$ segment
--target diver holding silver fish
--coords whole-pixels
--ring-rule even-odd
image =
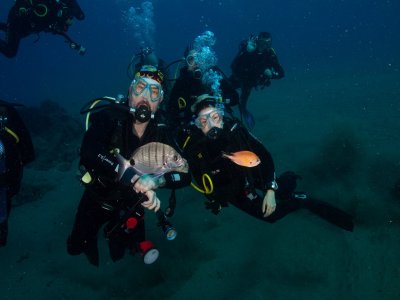
[[[169,145],[173,145],[165,126],[157,122],[157,112],[164,95],[162,90],[163,74],[153,66],[144,66],[136,74],[130,86],[126,102],[123,98],[116,100],[106,97],[92,102],[82,113],[87,113],[87,131],[84,137],[80,151],[80,168],[83,172],[82,182],[84,183],[85,189],[77,211],[73,228],[67,242],[68,253],[74,255],[85,254],[91,264],[99,266],[99,258],[97,239],[98,233],[103,226],[108,243],[111,257],[114,262],[121,259],[127,250],[141,253],[146,264],[154,262],[158,256],[158,252],[150,241],[146,240],[145,231],[144,212],[145,208],[157,212],[161,227],[165,230],[170,226],[164,214],[160,212],[160,201],[154,191],[160,187],[175,189],[190,185],[187,162]],[[106,105],[99,104],[104,100],[109,103]]]

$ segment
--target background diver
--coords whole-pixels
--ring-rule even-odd
[[[210,71],[221,76],[219,92],[225,99],[229,99],[227,106],[231,107],[237,105],[239,101],[239,96],[235,89],[230,82],[225,76],[218,66],[213,65],[208,68],[204,68],[202,65],[208,59],[197,50],[192,45],[187,47],[184,54],[184,65],[180,70],[179,76],[176,80],[171,90],[167,107],[168,116],[170,123],[173,127],[184,125],[190,122],[193,114],[190,108],[195,101],[197,96],[205,93],[210,94],[213,92],[211,86],[203,81],[204,73],[210,72]]]
[[[8,15],[7,23],[0,23],[0,30],[5,31],[6,35],[5,41],[0,39],[0,52],[9,58],[16,57],[21,39],[35,33],[47,32],[63,36],[68,43],[71,49],[77,50],[79,54],[83,55],[86,49],[79,44],[73,41],[66,33],[74,18],[81,20],[85,18],[84,14],[76,0],[16,0],[15,4],[11,8]]]
[[[8,219],[11,209],[12,197],[16,195],[20,189],[23,173],[23,169],[25,165],[31,162],[35,159],[35,154],[30,134],[24,123],[16,110],[15,106],[21,106],[0,100],[0,247],[6,245],[8,233]]]
[[[280,79],[284,77],[284,70],[279,61],[275,51],[272,47],[272,38],[270,32],[261,32],[256,36],[252,36],[246,41],[241,42],[237,56],[233,60],[231,64],[232,73],[230,77],[230,81],[235,88],[240,88],[241,92],[239,106],[242,118],[242,120],[250,130],[254,128],[255,122],[254,118],[251,113],[247,110],[247,102],[252,88],[269,86],[272,79]]]

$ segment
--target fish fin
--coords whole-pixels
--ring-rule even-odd
[[[131,166],[135,171],[138,176],[141,176],[145,174],[134,165],[131,165]]]
[[[121,155],[121,154],[117,153],[115,155],[117,159],[118,165],[118,179],[121,179],[125,171],[128,167],[129,162]]]
[[[165,173],[162,172],[160,173],[151,174],[152,178],[155,179],[159,178],[165,174]]]

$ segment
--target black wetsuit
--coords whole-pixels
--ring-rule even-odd
[[[34,160],[35,156],[34,150],[30,134],[23,122],[14,106],[6,102],[0,100],[0,140],[4,147],[5,156],[0,155],[0,160],[5,163],[5,170],[2,171],[0,175],[0,190],[5,191],[6,198],[0,199],[0,206],[2,219],[0,222],[0,246],[4,246],[7,240],[8,218],[11,208],[11,201],[13,196],[17,194],[20,188],[23,172],[23,167]]]
[[[73,43],[75,48],[78,44],[74,43],[66,33],[69,26],[66,21],[74,17],[79,20],[83,20],[85,16],[76,0],[63,0],[59,1],[51,0],[17,0],[8,15],[7,23],[0,23],[0,30],[6,31],[6,41],[0,40],[0,52],[9,58],[14,57],[17,53],[19,45],[21,39],[33,33],[48,32],[64,36],[72,47]]]
[[[328,203],[316,200],[304,193],[295,192],[297,175],[292,172],[286,172],[276,179],[279,187],[276,193],[276,200],[277,204],[275,212],[267,217],[263,217],[262,204],[266,192],[271,186],[271,182],[275,180],[275,169],[271,155],[261,143],[237,122],[224,118],[225,123],[223,133],[218,139],[214,140],[207,138],[197,128],[193,129],[189,140],[185,139],[186,144],[184,153],[189,162],[192,174],[201,189],[204,173],[211,177],[213,185],[213,192],[207,195],[206,207],[215,213],[219,212],[221,208],[230,204],[261,220],[272,223],[282,218],[288,214],[301,208],[306,208],[328,221],[344,229],[352,231],[354,226],[351,216]],[[261,161],[258,166],[250,168],[238,166],[230,160],[222,156],[222,152],[232,153],[244,150],[248,150],[257,154]],[[205,183],[209,184],[206,178]]]
[[[177,126],[189,124],[192,119],[191,107],[195,101],[196,97],[206,93],[211,94],[210,88],[203,84],[201,78],[196,78],[193,72],[188,70],[187,65],[180,70],[180,74],[173,87],[170,94],[167,106],[168,117],[172,126]],[[221,93],[222,98],[225,100],[229,99],[228,107],[231,106],[237,105],[239,100],[239,95],[227,79],[223,78],[220,83]],[[214,67],[213,70],[218,71],[218,67]]]
[[[271,79],[281,79],[284,75],[284,71],[273,48],[267,49],[264,53],[258,53],[257,49],[253,52],[248,52],[246,49],[246,43],[242,42],[240,50],[238,54],[231,63],[232,74],[230,79],[234,87],[241,89],[240,102],[241,107],[246,108],[247,102],[252,88],[260,86],[262,87],[271,85]],[[264,75],[264,72],[267,68],[273,71],[272,78],[269,78]]]
[[[166,127],[157,124],[152,119],[149,123],[142,138],[135,136],[132,131],[133,118],[131,114],[125,110],[107,109],[91,115],[91,125],[84,137],[80,154],[81,158],[80,163],[91,174],[92,182],[87,184],[78,208],[72,232],[68,239],[67,247],[69,254],[74,255],[85,253],[91,263],[95,265],[99,265],[99,258],[97,246],[97,233],[105,223],[105,234],[109,241],[110,252],[111,258],[115,261],[123,257],[127,248],[134,250],[136,244],[145,240],[144,209],[140,204],[139,195],[134,192],[131,185],[125,185],[117,181],[116,167],[118,163],[114,155],[109,152],[113,149],[118,148],[122,157],[129,158],[137,148],[150,142],[159,142],[172,145],[168,136]],[[165,174],[166,188],[179,188],[190,184],[190,174],[171,172]],[[128,217],[127,213],[139,220],[134,230],[128,233],[121,229],[120,220]],[[137,204],[135,210],[130,209]]]

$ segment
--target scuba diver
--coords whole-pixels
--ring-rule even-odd
[[[87,125],[88,129],[84,136],[80,152],[80,169],[83,174],[82,181],[85,187],[76,215],[72,231],[67,241],[67,250],[69,254],[74,255],[85,254],[91,264],[99,266],[99,258],[97,239],[98,231],[105,225],[104,232],[108,241],[110,254],[113,262],[122,258],[128,248],[132,253],[136,251],[144,255],[144,263],[151,263],[157,259],[158,252],[150,241],[145,238],[144,207],[150,210],[159,211],[160,202],[154,191],[157,187],[164,187],[174,189],[189,185],[190,181],[190,173],[173,171],[157,176],[142,175],[137,172],[139,163],[132,158],[128,161],[124,158],[128,158],[140,148],[155,142],[172,145],[165,125],[158,123],[157,116],[158,108],[163,99],[163,75],[156,67],[145,65],[135,76],[129,88],[128,98],[120,102],[111,101],[110,98],[102,98],[88,104],[89,109],[83,110],[87,114]],[[111,104],[95,106],[101,100],[110,100]]]
[[[12,198],[19,192],[22,179],[24,166],[31,162],[35,159],[35,154],[30,134],[18,113],[15,107],[20,105],[10,103],[0,100],[0,247],[6,245],[8,233],[8,218],[10,214]]]
[[[239,121],[224,115],[224,106],[222,102],[202,94],[192,107],[192,111],[196,114],[195,124],[186,131],[186,135],[179,138],[178,142],[183,149],[185,157],[189,163],[192,175],[199,186],[193,183],[193,187],[204,194],[207,199],[205,203],[206,208],[217,214],[225,207],[230,204],[257,218],[270,223],[274,223],[288,214],[301,208],[307,209],[327,221],[347,231],[353,231],[354,224],[350,215],[328,203],[318,200],[308,194],[295,191],[296,187],[296,182],[300,177],[293,172],[289,171],[276,178],[274,163],[270,153],[263,145],[243,127]]]
[[[5,31],[6,35],[6,40],[0,40],[0,52],[9,58],[15,57],[17,53],[21,39],[35,33],[38,34],[41,32],[49,32],[54,34],[63,36],[69,44],[70,48],[77,51],[81,55],[85,54],[86,49],[81,45],[72,40],[66,33],[72,24],[74,18],[81,20],[85,18],[84,14],[76,0],[16,0],[15,4],[9,11],[7,23],[0,23],[0,30]]]
[[[150,47],[142,47],[139,52],[134,54],[131,59],[130,63],[128,64],[127,71],[127,75],[130,80],[134,79],[136,73],[139,72],[142,67],[146,65],[150,65],[155,67],[163,73],[164,77],[163,81],[162,86],[164,93],[164,99],[163,103],[168,102],[167,97],[169,93],[168,74],[167,69],[165,65],[165,61],[157,56],[154,50]]]
[[[199,53],[191,46],[186,48],[184,55],[185,61],[185,65],[181,68],[179,76],[176,80],[172,88],[167,105],[167,110],[170,123],[172,127],[188,124],[192,119],[193,114],[190,109],[195,100],[197,95],[212,92],[211,87],[203,82],[204,69],[201,65],[206,59],[199,57]],[[209,70],[213,71],[221,76],[220,85],[220,92],[227,102],[227,109],[238,104],[239,100],[239,95],[221,70],[216,66],[212,66]]]
[[[280,64],[275,51],[272,47],[272,38],[270,32],[261,32],[256,36],[252,36],[246,41],[242,41],[239,48],[239,52],[231,63],[232,75],[230,76],[230,80],[233,86],[241,90],[239,107],[240,109],[242,120],[250,130],[254,128],[255,124],[255,120],[251,113],[247,109],[247,102],[250,95],[251,89],[259,87],[263,88],[270,85],[272,79],[280,79],[284,77],[284,72],[283,68]]]

